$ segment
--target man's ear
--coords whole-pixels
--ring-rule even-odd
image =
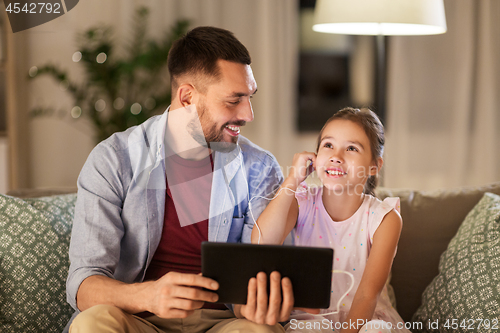
[[[372,166],[370,166],[369,174],[370,176],[374,176],[378,174],[380,171],[383,165],[383,159],[380,157],[378,157],[375,162]]]
[[[193,99],[195,91],[194,87],[190,84],[181,84],[177,90],[177,96],[182,106],[187,106],[193,104]]]

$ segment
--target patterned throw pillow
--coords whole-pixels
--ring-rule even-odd
[[[424,291],[422,304],[413,317],[413,322],[422,322],[422,329],[416,332],[497,332],[500,328],[500,196],[490,193],[485,193],[479,203],[470,211],[446,250],[441,256],[438,275]]]
[[[76,194],[22,200],[0,194],[0,332],[61,332],[72,315],[73,310],[66,301],[65,285],[69,264],[68,253],[71,228],[76,198]]]

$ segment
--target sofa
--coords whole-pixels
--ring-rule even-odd
[[[381,198],[396,196],[401,197],[401,212],[403,219],[403,229],[393,266],[390,284],[394,292],[397,309],[412,332],[471,332],[470,327],[475,327],[474,332],[489,331],[481,320],[480,326],[477,319],[499,320],[500,306],[495,309],[495,301],[499,302],[500,284],[496,274],[497,263],[500,270],[500,229],[496,229],[500,222],[500,196],[500,182],[480,187],[470,187],[447,190],[421,191],[400,189],[378,188],[377,195]],[[17,191],[4,195],[0,194],[0,332],[61,332],[74,310],[66,303],[65,281],[69,264],[67,256],[76,195],[71,189],[64,191]],[[483,312],[478,312],[483,305],[487,307]],[[410,326],[420,322],[421,326]],[[471,263],[466,268],[465,262]]]

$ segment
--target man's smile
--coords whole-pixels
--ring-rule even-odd
[[[239,135],[240,134],[240,130],[242,125],[229,124],[224,127],[226,130],[230,135],[235,137]]]

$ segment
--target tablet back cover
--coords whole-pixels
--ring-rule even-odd
[[[310,308],[329,308],[330,302],[333,257],[333,249],[309,247],[229,243],[202,242],[202,275],[213,279],[219,283],[219,289],[217,293],[219,297],[218,303],[246,304],[248,281],[262,271],[267,274],[269,287],[269,274],[274,271],[280,272],[282,277],[289,277],[292,283],[294,294],[294,306]]]

